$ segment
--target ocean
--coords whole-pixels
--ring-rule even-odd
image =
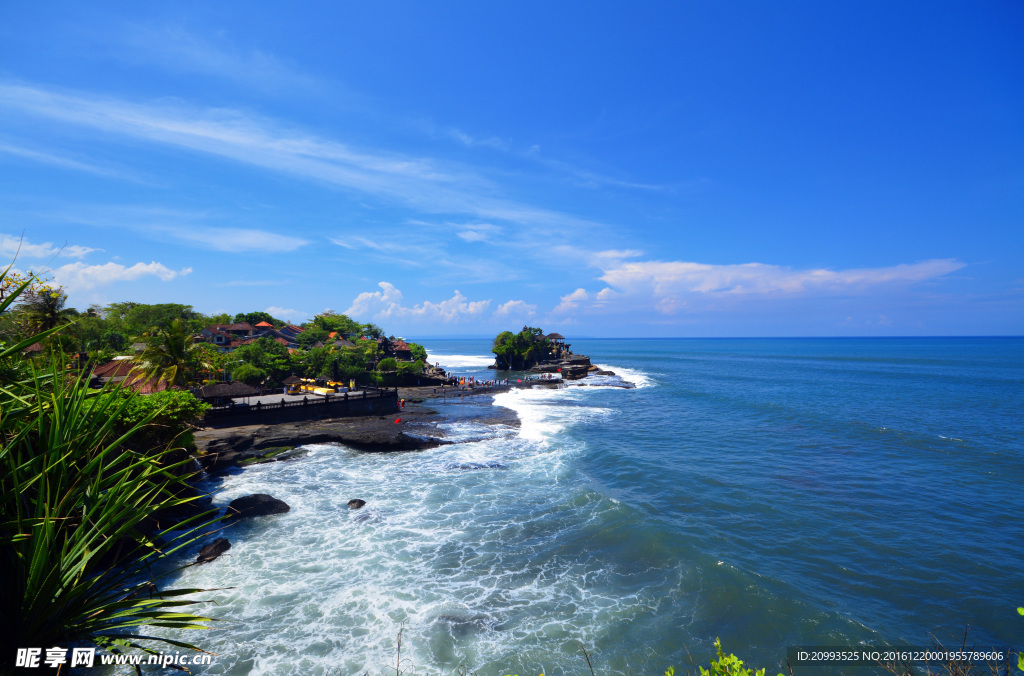
[[[201,596],[217,602],[203,608],[219,620],[214,629],[185,635],[218,655],[210,666],[192,668],[204,674],[379,674],[395,667],[400,632],[402,673],[451,674],[462,669],[483,675],[589,674],[581,644],[598,674],[656,674],[708,662],[717,636],[728,651],[774,675],[789,646],[931,645],[932,637],[958,647],[967,626],[969,645],[1024,648],[1024,620],[1015,613],[1024,598],[1024,338],[909,338],[863,339],[573,340],[573,348],[617,375],[592,377],[560,389],[517,390],[496,395],[493,405],[516,411],[521,427],[488,421],[489,398],[438,403],[448,436],[461,443],[419,452],[380,454],[316,444],[298,461],[252,466],[213,483],[219,504],[249,493],[268,492],[292,505],[290,513],[231,526],[232,550],[212,564],[188,568],[176,577],[175,584],[222,589]],[[457,373],[491,377],[488,340],[424,340],[432,359]],[[796,667],[796,674],[851,673],[839,667]],[[358,512],[345,508],[350,497],[368,501]]]

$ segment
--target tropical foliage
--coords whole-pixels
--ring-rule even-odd
[[[195,380],[200,372],[211,370],[213,366],[206,361],[204,351],[193,340],[192,333],[181,319],[173,319],[166,328],[159,328],[155,330],[138,361],[137,370],[145,380],[152,380],[166,383],[173,386],[183,386]]]
[[[182,647],[198,649],[180,641],[153,637],[138,631],[144,625],[178,629],[204,627],[208,619],[187,611],[194,589],[161,589],[152,575],[153,564],[191,543],[209,523],[206,516],[194,516],[179,523],[176,537],[150,530],[157,514],[193,503],[197,497],[187,488],[189,458],[180,459],[173,446],[154,448],[139,440],[170,405],[141,412],[136,397],[112,390],[91,390],[84,379],[69,376],[62,359],[55,358],[45,371],[32,368],[0,384],[0,581],[0,672],[8,672],[18,647],[91,643],[117,652],[131,646],[151,650],[139,641],[160,641]],[[24,348],[59,331],[59,326],[0,348],[0,362],[17,357]],[[12,289],[0,303],[0,317],[28,286],[28,281]],[[190,404],[182,404],[175,415],[184,415]]]

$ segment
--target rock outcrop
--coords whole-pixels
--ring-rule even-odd
[[[227,513],[232,518],[246,518],[284,513],[290,511],[290,506],[285,502],[267,494],[252,494],[232,501],[228,506]]]
[[[227,538],[222,537],[215,540],[211,543],[204,546],[201,550],[196,560],[196,563],[204,563],[212,561],[231,548],[230,543]]]

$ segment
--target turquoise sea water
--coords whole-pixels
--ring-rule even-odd
[[[521,428],[481,423],[487,402],[441,404],[449,435],[464,442],[419,453],[369,454],[317,444],[303,460],[257,466],[218,482],[220,503],[254,491],[271,493],[293,506],[288,514],[231,527],[232,550],[216,562],[184,571],[179,583],[233,589],[208,594],[223,625],[194,638],[220,655],[203,673],[377,674],[395,661],[396,633],[404,626],[402,656],[415,674],[450,673],[461,663],[480,674],[588,673],[578,643],[586,644],[599,674],[652,674],[706,660],[717,636],[728,650],[772,671],[790,645],[930,645],[929,633],[952,645],[970,624],[970,643],[1024,647],[1024,624],[1014,611],[1024,600],[1024,339],[575,340],[572,347],[639,387],[622,390],[619,378],[591,378],[561,390],[523,390],[498,395],[494,404],[516,410]],[[488,341],[425,341],[432,358],[456,372],[488,376]],[[367,499],[368,507],[353,513],[344,505],[350,497]],[[798,673],[841,673],[841,669],[802,668]]]

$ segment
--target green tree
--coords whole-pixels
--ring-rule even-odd
[[[498,368],[509,369],[522,369],[527,368],[551,352],[551,344],[540,328],[526,326],[517,334],[507,331],[500,333],[493,341],[492,352],[496,355]]]
[[[233,319],[233,323],[240,323],[244,322],[254,326],[259,323],[266,322],[271,324],[276,327],[284,326],[287,322],[274,317],[267,312],[255,311],[253,312],[236,314]]]
[[[266,379],[268,375],[266,371],[258,367],[248,363],[241,363],[231,373],[232,380],[239,381],[251,386],[257,386],[263,383]]]
[[[184,386],[195,380],[200,372],[213,369],[205,357],[205,351],[195,342],[184,321],[179,318],[171,321],[167,328],[157,330],[150,339],[147,347],[140,356],[139,361],[135,369],[145,380],[154,379],[158,382],[165,382],[173,386]]]
[[[240,359],[267,372],[272,384],[277,385],[292,372],[293,368],[292,360],[287,348],[274,340],[264,336],[251,344],[239,347],[233,353],[234,359]]]
[[[427,362],[428,356],[426,349],[421,344],[411,343],[407,343],[410,349],[412,358],[414,361],[419,360],[417,361]]]
[[[299,361],[298,366],[302,374],[306,377],[318,377],[322,376],[333,377],[329,364],[335,356],[328,348],[321,347],[319,348],[313,348],[304,353]]]
[[[147,333],[154,333],[160,330],[167,330],[174,320],[183,320],[183,325],[191,329],[191,321],[199,318],[199,314],[194,311],[191,305],[185,305],[173,303],[155,304],[146,304],[130,302],[123,303],[113,303],[107,306],[106,311],[107,317],[114,322],[114,326],[125,332],[130,336],[137,337]]]
[[[312,323],[303,326],[308,329],[313,327],[324,330],[328,333],[334,331],[344,334],[352,335],[359,334],[363,327],[346,315],[334,313],[329,310],[314,317]]]
[[[309,328],[299,334],[296,340],[303,349],[310,349],[318,342],[324,342],[328,340],[329,333],[327,330],[319,328]]]

